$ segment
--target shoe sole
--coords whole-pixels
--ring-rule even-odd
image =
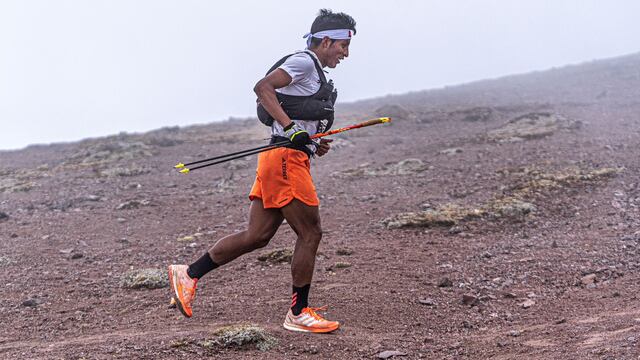
[[[175,301],[175,304],[180,311],[185,317],[189,318],[192,317],[188,315],[185,311],[182,303],[179,296],[178,297],[177,287],[175,283],[176,278],[173,274],[173,270],[171,266],[169,266],[169,271],[168,271],[171,289],[174,295],[172,296]]]
[[[341,326],[339,325],[338,325],[333,328],[315,329],[306,327],[302,327],[295,325],[291,324],[287,324],[287,322],[283,323],[283,327],[288,330],[300,332],[322,333],[328,333],[336,330]]]

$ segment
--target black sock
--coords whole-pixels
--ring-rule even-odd
[[[310,288],[310,284],[300,287],[293,286],[292,302],[291,309],[293,314],[297,316],[301,313],[302,309],[308,306],[308,296]]]
[[[220,266],[214,262],[211,258],[208,252],[200,258],[193,263],[188,267],[187,272],[188,276],[194,279],[199,279],[206,274],[212,270]]]

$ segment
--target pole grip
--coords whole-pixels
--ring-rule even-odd
[[[382,123],[385,123],[390,121],[390,118],[386,117],[381,117],[381,118],[369,120],[364,122],[360,124],[362,127],[374,125]]]

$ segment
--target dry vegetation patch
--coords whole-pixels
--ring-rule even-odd
[[[267,351],[277,345],[277,339],[262,328],[254,325],[237,324],[223,327],[218,329],[213,332],[215,338],[211,340],[206,340],[200,343],[201,346],[208,348],[219,346],[227,348],[230,347],[239,347],[243,348],[252,346],[261,351]]]
[[[119,161],[129,161],[145,157],[152,156],[151,147],[143,142],[139,141],[116,139],[111,137],[103,139],[88,141],[83,147],[69,158],[64,165],[72,165],[87,166],[102,165]]]
[[[504,142],[514,142],[545,137],[551,135],[561,129],[575,129],[580,127],[580,122],[568,119],[558,114],[547,112],[533,112],[513,118],[500,128],[487,132],[487,137],[489,141]]]
[[[373,176],[387,176],[410,175],[420,173],[430,168],[419,159],[409,158],[396,163],[387,163],[379,167],[375,167],[368,163],[362,164],[355,168],[348,169],[341,171],[333,172],[331,176],[342,178],[357,178]]]
[[[4,193],[25,192],[30,190],[36,186],[37,184],[35,180],[48,176],[48,174],[44,171],[48,170],[48,167],[41,167],[36,170],[26,170],[22,169],[16,170],[0,169],[0,193]]]
[[[261,255],[257,258],[259,261],[273,263],[291,263],[292,258],[293,254],[292,250],[288,249],[277,249]]]
[[[138,289],[145,288],[150,289],[154,289],[167,287],[169,285],[168,280],[168,276],[166,272],[162,270],[153,268],[146,268],[148,269],[133,270],[129,271],[122,276],[121,283],[124,288]]]
[[[490,219],[506,218],[515,221],[524,221],[525,216],[536,211],[536,206],[528,199],[535,199],[537,195],[553,189],[560,189],[578,186],[583,183],[597,181],[615,176],[623,170],[619,168],[606,168],[587,170],[582,170],[574,168],[570,168],[554,173],[547,173],[535,168],[521,168],[515,175],[520,179],[506,188],[511,194],[497,196],[483,204],[473,207],[448,204],[432,209],[416,212],[401,213],[382,220],[382,224],[388,228],[423,227],[453,226],[459,222],[481,218]]]

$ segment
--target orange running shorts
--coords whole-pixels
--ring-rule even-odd
[[[319,201],[310,172],[310,163],[308,155],[301,151],[288,148],[277,148],[259,154],[255,180],[248,198],[253,201],[256,197],[262,199],[264,208],[282,208],[291,202],[294,198],[310,206],[319,206]]]

